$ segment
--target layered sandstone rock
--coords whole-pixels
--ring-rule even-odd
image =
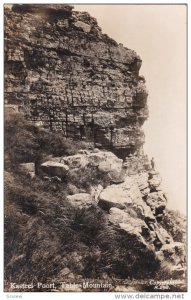
[[[62,163],[50,161],[48,161],[42,164],[41,165],[41,169],[46,173],[51,176],[56,176],[65,177],[67,173],[69,170],[68,166]]]
[[[95,145],[111,148],[123,157],[140,149],[144,142],[144,134],[140,127],[148,117],[147,100],[147,92],[143,77],[138,75],[141,64],[141,59],[135,52],[117,43],[106,35],[102,34],[96,20],[87,13],[74,12],[71,6],[65,5],[15,5],[5,11],[5,99],[8,104],[18,104],[30,120],[37,122],[41,121],[44,127],[54,130],[62,130],[65,136],[82,139],[91,142]]]
[[[72,206],[81,208],[90,207],[93,203],[94,205],[94,200],[93,202],[91,195],[87,193],[77,193],[79,194],[71,195],[67,196],[67,200],[69,201]]]
[[[148,94],[145,85],[144,77],[139,75],[139,70],[141,66],[141,59],[135,52],[117,43],[102,32],[95,19],[88,14],[74,11],[70,5],[42,5],[16,4],[5,11],[5,100],[9,109],[22,111],[29,120],[51,130],[60,130],[65,137],[85,140],[95,150],[81,150],[75,155],[64,157],[53,157],[41,164],[40,170],[45,173],[44,179],[61,184],[66,181],[73,192],[65,198],[72,206],[83,210],[96,206],[101,207],[106,217],[109,226],[116,231],[123,238],[125,234],[130,241],[135,240],[143,252],[147,249],[151,249],[161,262],[166,261],[175,274],[181,274],[184,254],[183,243],[174,243],[173,238],[163,227],[161,221],[165,213],[167,199],[160,186],[161,178],[157,171],[152,170],[147,156],[143,154],[144,133],[141,128],[148,116],[147,99]],[[81,177],[88,174],[87,181],[92,182],[88,188],[76,186],[71,178],[80,181]],[[25,164],[21,168],[24,172],[28,172],[29,165]],[[96,147],[102,148],[100,152]]]

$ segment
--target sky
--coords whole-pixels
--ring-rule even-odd
[[[97,19],[98,25],[102,28],[102,32],[107,34],[118,42],[131,49],[136,51],[143,61],[139,74],[144,76],[146,80],[146,84],[149,91],[148,103],[150,115],[149,119],[145,123],[143,127],[146,137],[146,142],[144,146],[145,153],[151,158],[155,158],[156,166],[162,177],[162,186],[168,197],[168,208],[176,210],[186,214],[187,194],[187,188],[186,183],[187,179],[186,168],[187,170],[186,152],[187,146],[186,144],[187,132],[186,118],[187,114],[187,79],[186,70],[187,66],[186,55],[186,6],[182,4],[178,5],[129,5],[75,5],[75,10],[88,12]]]

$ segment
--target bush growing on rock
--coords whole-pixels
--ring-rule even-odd
[[[186,221],[185,217],[178,212],[179,211],[167,210],[161,222],[161,224],[172,236],[175,242],[183,242],[183,244],[186,240],[186,230],[185,232],[186,225]]]
[[[110,182],[111,181],[108,175],[108,174],[102,172],[96,169],[86,167],[79,169],[71,170],[68,175],[67,182],[68,182],[76,186],[77,188],[86,190],[87,192],[91,187],[92,186],[96,186],[100,184],[104,187],[106,187]]]

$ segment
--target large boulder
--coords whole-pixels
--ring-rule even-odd
[[[152,213],[150,207],[143,201],[141,193],[137,184],[133,177],[129,177],[127,176],[124,183],[118,184],[114,184],[109,186],[103,190],[99,197],[99,205],[104,209],[109,210],[111,207],[115,207],[128,210],[129,209],[133,210],[138,214],[139,218],[150,220],[154,222],[155,222],[155,218]]]
[[[108,175],[108,180],[110,180],[110,182],[116,183],[120,183],[124,181],[124,179],[125,173],[122,166],[124,162],[111,152],[105,151],[101,151],[97,149],[96,151],[81,150],[75,155],[59,158],[53,158],[50,160],[57,162],[63,163],[63,164],[67,165],[70,170],[78,171],[81,169],[90,168],[95,170],[95,168],[100,175],[99,176],[106,174]]]
[[[35,164],[32,162],[28,162],[30,163],[21,163],[19,166],[19,172],[25,175],[27,175],[32,178],[35,176]]]
[[[129,211],[120,209],[113,206],[109,211],[109,215],[108,217],[109,221],[112,225],[116,226],[121,230],[127,232],[131,236],[135,238],[139,242],[145,246],[149,248],[156,249],[159,256],[161,256],[164,258],[165,251],[167,251],[170,249],[174,251],[174,242],[171,236],[167,233],[165,229],[160,226],[156,223],[152,223],[153,225],[152,227],[148,222],[148,224],[137,215],[133,214]],[[179,242],[175,247],[180,248]],[[179,252],[182,253],[181,251],[179,248]],[[161,250],[162,252],[158,251]],[[177,251],[178,254],[178,250]]]
[[[121,171],[122,166],[123,162],[121,158],[120,160],[116,155],[111,152],[105,151],[98,151],[94,152],[92,151],[89,155],[89,159],[91,167],[92,166],[99,166],[97,167],[101,170],[99,171],[107,172],[111,170],[117,170]]]
[[[69,169],[81,168],[85,168],[88,164],[89,162],[88,157],[86,153],[81,154],[81,153],[74,155],[61,158],[60,157],[60,161],[69,167]]]
[[[143,220],[136,218],[131,217],[130,215],[122,210],[115,207],[114,207],[110,209],[109,220],[112,224],[120,226],[118,227],[123,230],[129,234],[129,235],[134,236],[140,241],[144,244],[146,245],[146,241],[143,238],[141,234],[142,233],[142,229],[143,227],[147,227],[146,223]]]
[[[119,208],[124,209],[130,204],[132,204],[132,200],[130,196],[128,194],[126,190],[119,186],[114,185],[110,185],[112,186],[109,186],[105,189],[103,191],[100,195],[99,205],[103,208],[110,209],[111,207],[115,207]]]
[[[142,220],[138,218],[134,217],[133,217],[128,213],[122,210],[115,207],[114,207],[110,209],[108,218],[110,223],[116,226],[121,230],[126,232],[130,236],[134,238],[140,243],[147,247],[148,246],[155,248],[154,247],[153,242],[155,237],[155,235],[153,239],[152,235],[152,231],[150,236],[150,231],[146,223]]]
[[[51,160],[63,162],[71,168],[83,168],[87,166],[92,167],[98,167],[101,171],[105,172],[109,172],[111,169],[114,170],[121,170],[123,162],[121,158],[120,160],[116,155],[111,152],[107,151],[102,151],[98,149],[97,149],[89,151],[87,150],[79,150],[79,152],[75,155],[58,158],[52,158]]]
[[[90,194],[86,193],[77,193],[79,194],[69,195],[68,194],[67,199],[73,207],[80,208],[90,207],[91,205],[95,203],[95,201],[93,201],[92,196]]]
[[[19,166],[19,167],[20,172],[24,172],[22,173],[29,172],[35,172],[35,164],[32,162],[28,162],[30,163],[21,163]]]
[[[111,152],[101,151],[100,151],[96,153],[91,153],[89,156],[90,166],[97,166],[99,172],[103,174],[108,174],[110,180],[114,183],[119,183],[124,181],[124,174],[122,168],[123,161],[116,156]]]
[[[52,161],[47,161],[43,163],[40,167],[43,172],[52,177],[52,176],[65,177],[69,170],[69,168],[66,164]]]

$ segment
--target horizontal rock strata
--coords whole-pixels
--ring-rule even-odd
[[[72,7],[64,5],[15,5],[5,11],[5,99],[8,104],[17,104],[30,120],[52,130],[62,130],[65,136],[75,138],[83,139],[91,142],[98,146],[113,148],[119,155],[124,156],[141,148],[144,142],[144,134],[140,127],[148,116],[147,99],[148,93],[146,89],[143,76],[139,76],[139,70],[141,66],[141,59],[135,52],[117,43],[102,32],[95,19],[88,14],[72,11]]]

